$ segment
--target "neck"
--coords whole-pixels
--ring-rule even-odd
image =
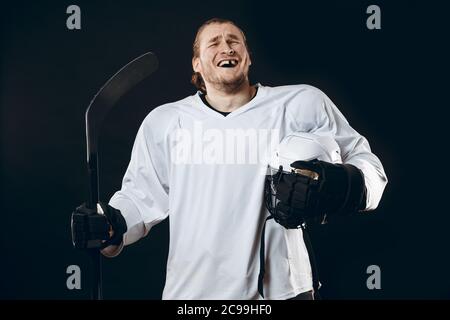
[[[235,110],[249,102],[253,97],[257,88],[250,86],[249,81],[245,81],[241,86],[232,92],[224,92],[226,91],[215,89],[217,88],[207,86],[207,94],[205,97],[210,105],[216,109],[222,112],[231,112]]]

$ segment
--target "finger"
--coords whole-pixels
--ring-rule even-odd
[[[288,173],[290,174],[284,174],[281,180],[282,182],[290,184],[294,184],[300,182],[305,183],[309,183],[310,180],[311,179],[306,176],[293,173]]]
[[[275,220],[286,228],[291,229],[296,228],[304,222],[304,216],[303,211],[299,210],[294,210],[286,204],[281,202],[277,205],[277,213],[275,217]]]
[[[291,202],[291,207],[295,210],[302,210],[306,208],[306,194],[302,193],[297,193],[293,195]]]
[[[297,199],[303,201],[305,201],[308,191],[310,187],[310,181],[309,179],[305,181],[304,179],[295,179],[296,183],[292,184],[285,181],[280,182],[280,183],[276,188],[277,192],[276,193],[276,198],[284,202],[288,202],[292,199]]]
[[[320,169],[318,167],[316,163],[317,160],[315,158],[314,160],[306,161],[299,160],[292,163],[291,162],[291,167],[295,168],[296,169],[301,169],[313,171],[317,173],[320,173]]]
[[[84,203],[76,208],[76,212],[86,214],[91,214],[96,213],[96,211],[92,209],[88,208],[87,208],[85,203]]]
[[[288,184],[284,183],[280,183],[276,188],[276,190],[275,197],[281,201],[286,202],[290,201],[289,200],[292,189],[292,186]]]
[[[276,204],[276,210],[278,215],[283,217],[285,218],[289,215],[290,211],[291,210],[289,205],[285,202],[281,201]]]

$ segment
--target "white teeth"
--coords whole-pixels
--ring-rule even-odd
[[[225,66],[223,65],[228,65],[228,64],[232,66],[236,66],[237,65],[237,61],[235,60],[222,60],[224,61],[220,61],[218,65],[220,67]]]

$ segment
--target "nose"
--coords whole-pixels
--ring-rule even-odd
[[[234,55],[235,51],[235,50],[231,48],[230,44],[226,41],[222,41],[221,48],[221,52],[227,55],[231,55],[230,56]]]

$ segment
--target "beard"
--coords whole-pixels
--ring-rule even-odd
[[[248,73],[242,72],[238,73],[233,78],[225,79],[211,72],[204,75],[204,81],[212,85],[216,90],[221,91],[228,93],[233,93],[238,91],[244,83],[248,82]]]

